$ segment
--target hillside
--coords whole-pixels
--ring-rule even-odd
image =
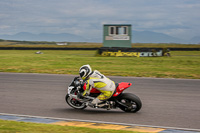
[[[29,41],[38,41],[61,42],[65,41],[66,42],[95,42],[102,43],[103,41],[102,34],[100,37],[96,38],[89,39],[84,37],[73,34],[65,33],[54,34],[50,33],[33,34],[28,32],[22,32],[12,35],[0,35],[0,39],[9,40]],[[198,36],[194,37],[189,40],[185,40],[174,37],[161,33],[149,31],[132,31],[132,42],[135,43],[172,43],[191,44],[199,44],[200,42],[200,37]]]

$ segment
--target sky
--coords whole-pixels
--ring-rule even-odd
[[[140,31],[150,31],[163,33],[171,36],[176,37],[183,39],[189,39],[195,36],[200,36],[200,0],[0,0],[0,35],[7,34],[12,35],[21,32],[28,32],[36,34],[45,33],[69,33],[78,35],[82,36],[86,38],[97,38],[103,34],[103,24],[131,24],[133,30]]]

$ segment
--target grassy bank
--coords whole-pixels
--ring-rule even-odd
[[[65,47],[69,48],[73,47],[74,48],[98,48],[103,47],[103,45],[102,43],[98,43],[80,42],[67,42],[66,41],[67,45],[56,45],[56,42],[52,42],[38,41],[21,41],[1,40],[0,38],[0,47],[34,47],[41,47],[56,48],[54,47],[61,48]],[[200,48],[200,44],[185,44],[167,43],[132,43],[132,47],[135,48],[141,48],[145,47],[152,48],[186,48]]]
[[[53,48],[65,48],[65,47],[69,48],[73,47],[74,48],[97,48],[102,47],[102,43],[95,43],[79,42],[66,42],[67,45],[57,45],[56,42],[52,42],[38,41],[14,41],[4,40],[0,40],[0,47],[26,47],[30,48],[34,47]]]
[[[174,78],[181,78],[200,79],[200,71],[199,67],[200,61],[200,51],[171,51],[172,57],[138,57],[140,58],[132,57],[95,57],[96,51],[82,51],[76,50],[78,51],[46,50],[41,51],[45,54],[35,54],[36,51],[32,50],[0,50],[0,72],[8,72],[31,73],[43,73],[66,74],[78,74],[79,66],[86,64],[90,64],[94,70],[95,68],[106,75],[121,76],[151,77]]]
[[[57,125],[44,124],[30,123],[22,122],[10,121],[0,120],[0,133],[139,133],[137,132],[117,130],[113,130],[97,129],[88,128],[78,127],[61,126]]]
[[[150,48],[200,48],[200,45],[198,44],[182,44],[168,43],[132,43],[132,47],[135,48],[141,48],[145,47]]]

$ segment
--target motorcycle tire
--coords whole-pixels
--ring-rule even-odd
[[[125,93],[121,94],[121,95],[118,100],[119,100],[120,103],[122,103],[119,107],[120,109],[126,112],[134,113],[140,110],[142,106],[142,103],[139,97],[133,94],[129,93]],[[128,108],[124,106],[123,105],[129,106],[128,107]]]
[[[65,98],[66,101],[68,105],[75,109],[77,109],[81,110],[86,108],[87,106],[84,104],[86,103],[82,103],[78,101],[77,100],[72,98],[67,94]]]

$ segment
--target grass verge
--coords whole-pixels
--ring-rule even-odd
[[[7,72],[30,73],[42,73],[65,74],[78,74],[79,67],[85,64],[90,64],[93,69],[96,69],[106,75],[119,76],[126,76],[147,77],[170,78],[179,78],[200,79],[200,51],[172,51],[171,53],[172,57],[138,57],[140,58],[134,57],[96,57],[95,55],[96,51],[79,50],[75,51],[65,50],[67,51],[61,50],[45,50],[41,51],[45,54],[35,54],[36,50],[0,50],[0,72]]]
[[[69,48],[73,47],[78,48],[98,48],[103,47],[103,43],[98,43],[80,42],[67,42],[66,41],[67,45],[56,45],[56,42],[37,41],[26,41],[8,40],[4,40],[0,39],[0,47],[13,47],[11,48],[20,47],[34,47],[53,48],[64,48],[62,47],[67,48],[65,47]],[[168,47],[175,48],[200,48],[200,44],[185,44],[167,43],[133,43],[131,44],[133,48],[142,48],[146,47],[151,48],[170,48]]]
[[[19,122],[14,121],[0,120],[0,133],[140,133],[138,132],[128,131],[118,130],[114,130],[100,129],[96,129],[80,127],[62,126],[57,125],[43,124],[37,123]]]

